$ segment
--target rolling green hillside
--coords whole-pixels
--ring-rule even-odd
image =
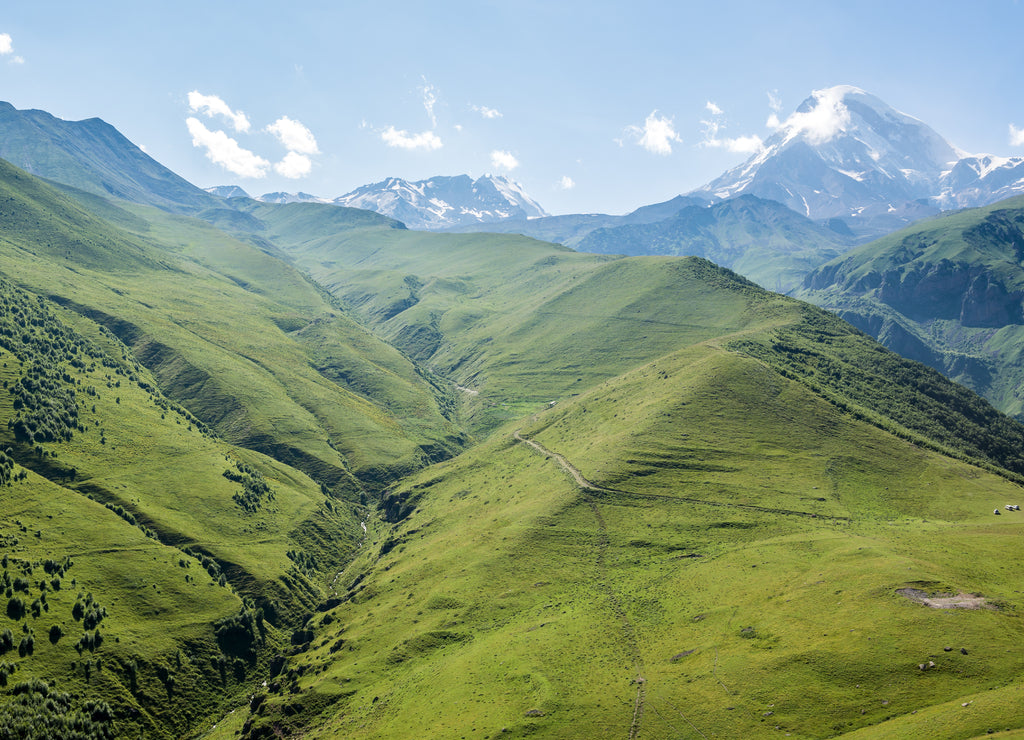
[[[334,492],[357,500],[364,489],[374,490],[425,463],[451,455],[466,439],[442,414],[443,395],[407,359],[344,316],[324,290],[274,255],[233,239],[205,223],[143,206],[117,206],[90,197],[80,201],[107,218],[94,216],[69,197],[5,163],[0,163],[0,213],[8,226],[0,235],[0,270],[18,282],[105,326],[133,349],[166,394],[182,404],[225,439],[265,453],[305,471]]]
[[[285,677],[256,707],[211,736],[369,737],[832,737],[897,720],[904,736],[973,737],[992,727],[1022,727],[1024,715],[1014,703],[1022,671],[1015,647],[1024,630],[1013,562],[1023,525],[1018,513],[991,514],[1022,494],[1004,466],[1020,469],[1021,427],[931,371],[887,353],[865,336],[820,310],[763,291],[720,269],[694,259],[677,261],[675,291],[694,291],[719,310],[718,332],[678,334],[678,347],[498,430],[483,444],[393,486],[371,527],[368,542],[342,576],[343,600],[309,619],[309,646],[288,660]],[[932,609],[920,600],[942,594],[979,609]],[[970,442],[976,433],[989,434],[988,454]],[[977,702],[977,709],[954,716],[947,707]],[[946,418],[937,417],[931,404],[946,404]]]
[[[1021,302],[1024,297],[1024,198],[1013,198],[985,208],[968,210],[921,223],[854,250],[820,268],[809,276],[799,297],[830,309],[899,353],[925,363],[985,396],[1000,410],[1020,418],[1024,413],[1024,404],[1019,389],[1024,376],[1024,334]]]
[[[934,371],[896,355],[826,311],[770,292],[702,258],[591,255],[512,234],[421,234],[369,212],[312,204],[271,205],[243,199],[203,211],[200,220],[46,184],[0,163],[0,423],[0,532],[7,603],[0,635],[0,729],[82,737],[574,738],[899,736],[965,738],[1024,725],[1018,644],[1024,633],[1016,568],[1024,523],[1018,510],[1024,477],[1024,427]]]
[[[67,323],[70,313],[3,280],[0,284],[0,453],[0,526],[5,612],[0,617],[0,682],[12,698],[0,706],[0,734],[6,737],[181,737],[196,733],[250,691],[296,622],[328,594],[332,576],[355,547],[361,532],[355,510],[330,498],[308,476],[261,454],[230,445],[213,435],[185,409],[164,397],[127,347],[106,330],[93,325],[90,338]],[[71,734],[77,711],[81,734]]]

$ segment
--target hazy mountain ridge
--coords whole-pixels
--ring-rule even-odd
[[[649,254],[703,257],[742,274],[760,285],[784,294],[799,286],[808,270],[837,256],[851,246],[850,240],[774,201],[764,200],[751,195],[742,195],[707,206],[688,206],[666,219],[644,224],[640,223],[594,229],[574,245],[578,251],[634,255]]]
[[[155,206],[176,212],[194,213],[217,204],[216,198],[185,180],[150,157],[109,124],[96,117],[81,121],[64,121],[44,111],[16,109],[9,104],[0,102],[0,157],[33,174],[60,182],[105,197],[112,197]]]

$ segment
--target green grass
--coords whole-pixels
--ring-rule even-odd
[[[8,392],[0,396],[0,445],[16,463],[6,474],[0,518],[0,545],[12,577],[27,577],[31,585],[24,603],[42,600],[38,616],[0,615],[0,630],[10,627],[20,640],[26,627],[34,633],[35,650],[29,655],[0,656],[16,666],[7,687],[36,677],[56,684],[56,690],[113,706],[115,734],[120,737],[182,737],[221,712],[267,673],[267,662],[285,634],[327,595],[330,580],[353,549],[361,531],[351,507],[326,496],[308,476],[264,455],[234,446],[207,433],[192,415],[160,394],[127,348],[110,334],[94,326],[91,339],[63,323],[55,306],[2,282],[0,288],[0,381]],[[223,677],[215,664],[225,648],[215,640],[215,623],[239,612],[244,603],[261,609],[270,624],[265,647],[237,667],[230,662]],[[95,631],[72,617],[72,606],[90,596],[107,611],[99,627],[104,641],[94,649],[76,650],[80,638]],[[270,491],[248,510],[238,504],[243,484],[223,475],[243,470],[267,483]],[[64,563],[73,563],[54,585],[44,563]],[[64,633],[52,645],[48,636],[54,624]],[[66,399],[58,406],[45,406],[51,399]],[[133,684],[129,664],[137,666]],[[8,720],[0,711],[0,727]]]
[[[880,351],[875,343],[818,310],[770,293],[702,259],[587,256],[517,236],[419,234],[366,212],[303,204],[279,208],[248,201],[237,211],[206,212],[209,223],[86,199],[124,253],[50,248],[96,221],[71,200],[30,182],[44,215],[47,198],[67,217],[21,221],[0,253],[0,270],[59,301],[61,309],[12,289],[21,341],[6,345],[0,377],[10,390],[31,374],[30,349],[55,370],[44,377],[52,401],[74,392],[78,423],[57,442],[24,442],[13,389],[0,397],[0,442],[29,473],[6,489],[0,528],[6,548],[38,570],[45,559],[72,555],[76,592],[61,588],[50,609],[69,613],[83,588],[108,609],[100,651],[105,667],[86,681],[73,617],[53,651],[38,649],[16,673],[57,679],[61,687],[141,713],[118,726],[127,736],[510,737],[838,736],[861,731],[967,736],[985,724],[1022,727],[1013,689],[1019,683],[1020,597],[1015,566],[1024,519],[991,511],[1019,500],[1021,428],[942,378]],[[242,627],[262,609],[269,631],[251,661],[235,662],[225,620],[243,609]],[[902,588],[983,594],[992,609],[935,611],[896,593]],[[517,431],[570,461],[596,488],[580,488],[557,461],[514,439]],[[975,699],[977,720],[959,724],[956,706]],[[141,666],[141,688],[128,686],[129,659]],[[380,506],[358,500],[362,491],[380,494]],[[42,411],[58,428],[60,405]],[[16,172],[4,192],[20,198]],[[279,260],[285,252],[309,277]]]
[[[302,469],[343,496],[356,499],[363,488],[373,491],[430,460],[451,454],[465,444],[465,437],[443,416],[436,390],[407,359],[341,314],[325,291],[276,257],[231,238],[204,223],[142,207],[116,207],[88,198],[84,199],[101,213],[116,218],[124,229],[92,216],[74,201],[24,173],[3,164],[3,191],[9,198],[4,207],[12,222],[0,241],[0,270],[23,286],[56,298],[75,312],[106,325],[133,349],[167,395],[183,404],[227,440],[265,452]]]
[[[394,492],[415,510],[404,521],[377,523],[369,543],[346,573],[350,600],[313,622],[313,649],[296,660],[311,667],[297,684],[308,695],[344,693],[330,709],[301,727],[313,737],[506,736],[615,737],[629,734],[640,674],[644,680],[645,708],[639,731],[650,736],[768,736],[780,729],[801,737],[831,737],[990,689],[1013,686],[1021,677],[1014,646],[1021,637],[1016,576],[1005,555],[1015,550],[1023,522],[990,511],[1019,497],[1020,487],[998,476],[909,443],[854,417],[755,359],[703,343],[621,376],[524,421],[522,432],[567,457],[592,481],[613,491],[583,493],[554,462],[511,440],[510,427],[479,447],[411,478]],[[988,596],[999,610],[931,610],[895,594],[898,588],[921,583]],[[275,722],[290,700],[269,697],[262,721]],[[1014,724],[1016,713],[986,714]],[[916,667],[931,660],[939,666],[928,673]]]

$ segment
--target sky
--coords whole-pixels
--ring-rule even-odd
[[[696,189],[749,157],[814,89],[854,84],[926,124],[967,152],[1024,157],[1024,5],[1020,0],[787,2],[572,1],[319,2],[230,2],[223,0],[160,2],[33,0],[0,7],[0,100],[70,120],[100,117],[157,160],[200,187],[237,183],[250,194],[299,191],[332,198],[392,176],[416,181],[438,175],[505,175],[516,181],[550,213],[622,213]]]

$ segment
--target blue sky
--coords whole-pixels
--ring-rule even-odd
[[[42,108],[64,119],[103,118],[169,168],[200,186],[237,183],[254,195],[283,189],[333,197],[389,176],[422,179],[435,175],[495,173],[513,177],[551,213],[623,212],[697,188],[748,157],[752,147],[769,135],[768,116],[786,117],[816,88],[853,84],[932,126],[952,143],[972,153],[1024,155],[1024,93],[1024,6],[1018,0],[843,2],[533,2],[304,2],[295,4],[214,0],[161,3],[110,1],[95,3],[36,1],[7,4],[0,12],[0,98],[20,108]]]

